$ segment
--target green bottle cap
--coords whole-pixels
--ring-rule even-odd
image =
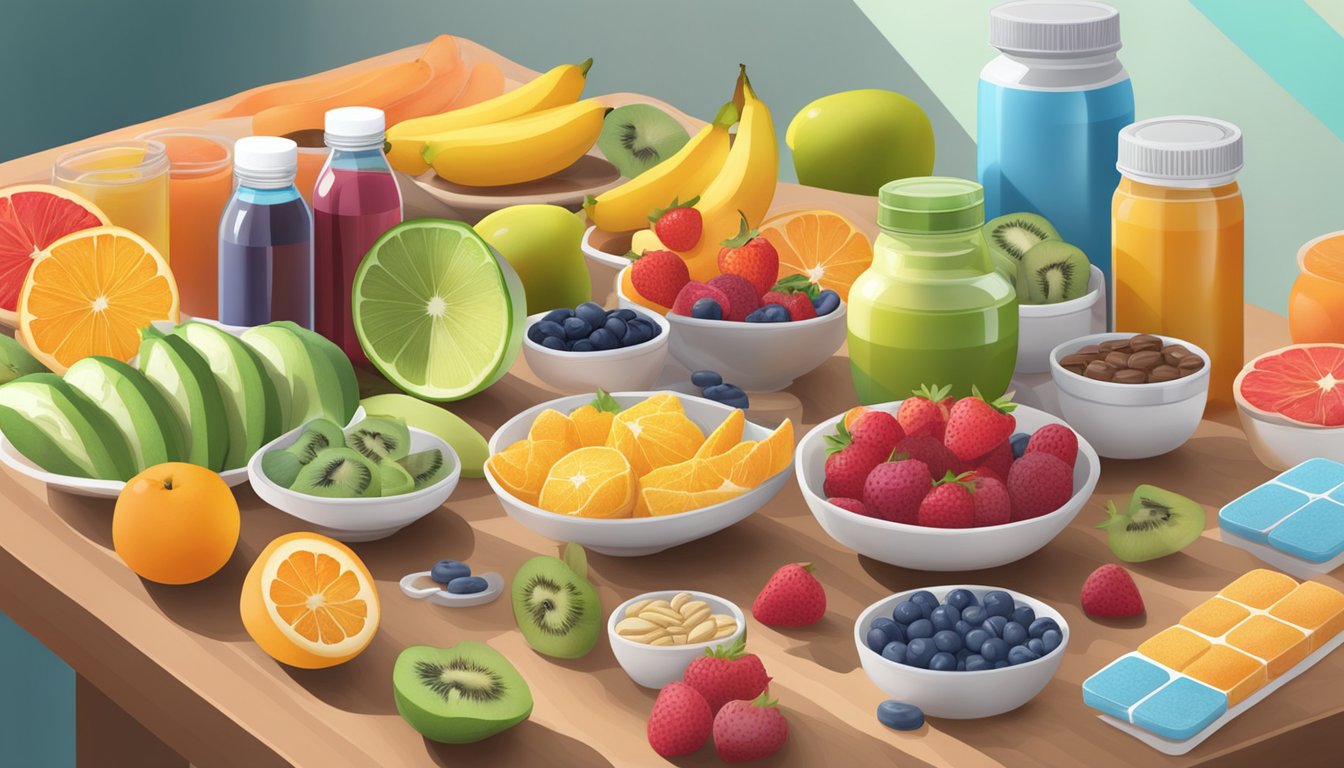
[[[976,182],[952,177],[915,177],[891,181],[882,186],[879,192],[878,225],[885,230],[921,234],[963,231],[981,227],[984,222],[983,187]]]

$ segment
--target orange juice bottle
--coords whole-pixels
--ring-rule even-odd
[[[1126,126],[1119,134],[1118,168],[1122,177],[1112,201],[1115,330],[1126,332],[1158,334],[1190,342],[1206,350],[1211,360],[1209,403],[1232,406],[1232,383],[1243,364],[1243,332],[1244,218],[1242,197],[1234,177],[1243,165],[1241,130],[1229,123],[1208,118],[1179,116],[1150,119]]]

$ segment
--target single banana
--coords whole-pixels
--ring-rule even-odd
[[[388,159],[394,169],[413,175],[422,174],[428,167],[422,156],[426,143],[442,139],[441,134],[452,131],[510,120],[527,114],[575,103],[580,97],[592,62],[591,58],[579,64],[560,65],[511,91],[475,105],[439,114],[409,119],[396,124],[387,130]]]
[[[701,194],[721,170],[729,154],[730,138],[728,129],[738,121],[737,108],[730,102],[720,109],[713,122],[703,128],[674,155],[631,180],[594,198],[589,196],[585,201],[585,209],[591,222],[602,229],[613,233],[639,229],[649,226],[649,215],[654,209],[667,206],[674,199],[688,200]]]
[[[441,178],[455,184],[477,187],[491,187],[528,182],[549,176],[570,166],[592,148],[600,133],[608,108],[595,99],[588,100],[529,114],[509,120],[447,132],[425,145],[423,157]]]

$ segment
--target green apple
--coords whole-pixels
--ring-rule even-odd
[[[216,471],[223,470],[228,448],[229,431],[222,396],[208,361],[181,337],[164,334],[151,326],[142,330],[142,339],[138,354],[139,368],[149,382],[162,393],[183,430],[184,446],[188,462]]]
[[[118,427],[128,443],[138,472],[161,463],[182,461],[187,457],[184,442],[184,431],[165,396],[137,369],[119,360],[100,356],[84,357],[70,367],[64,377],[64,381],[99,405]]]
[[[272,324],[250,328],[240,337],[262,360],[264,369],[275,385],[281,410],[281,431],[288,431],[319,417],[342,423],[348,419],[344,392],[332,360],[315,345],[307,342],[304,336],[289,328]]]
[[[219,388],[228,429],[228,449],[223,469],[244,467],[259,448],[280,434],[282,430],[280,405],[274,383],[266,371],[262,359],[238,338],[212,325],[194,321],[179,325],[173,333],[188,342],[207,362]]]
[[[934,163],[935,141],[930,119],[917,103],[901,94],[881,89],[864,89],[837,93],[820,98],[803,107],[790,123],[785,140],[791,149],[798,181],[806,185],[856,194],[875,195],[883,184],[896,179],[931,175]]]
[[[0,387],[0,430],[23,456],[46,471],[59,474],[98,479],[129,480],[137,471],[130,447],[121,431],[109,416],[83,394],[54,374],[34,373],[16,379]]]
[[[572,308],[591,299],[591,286],[587,265],[580,246],[585,229],[582,220],[575,214],[559,206],[540,204],[509,206],[489,215],[474,226],[476,232],[511,265],[523,284],[526,294],[528,315],[563,307]]]

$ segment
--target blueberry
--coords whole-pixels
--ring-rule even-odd
[[[993,668],[998,669],[1005,668],[1009,666],[1009,662],[1005,659],[997,661],[993,663]]]
[[[1014,621],[1010,621],[1005,624],[1001,637],[1011,646],[1020,645],[1026,642],[1028,638],[1026,627]]]
[[[559,351],[568,351],[568,347],[565,340],[561,337],[549,336],[542,339],[540,343],[543,347]]]
[[[730,389],[730,385],[724,384],[718,384],[705,387],[703,390],[703,396],[709,399],[717,401],[721,401],[726,398],[733,397],[735,393]]]
[[[1049,653],[1058,648],[1062,641],[1062,635],[1057,629],[1049,629],[1044,632],[1040,639],[1041,639],[1045,653]]]
[[[541,332],[540,323],[536,323],[527,328],[527,338],[537,344],[541,344],[546,335]]]
[[[723,383],[721,375],[715,371],[707,370],[700,370],[692,373],[691,382],[696,386],[702,388],[718,385]]]
[[[624,337],[627,329],[627,325],[625,321],[616,317],[608,316],[602,327],[614,335],[618,340]]]
[[[996,637],[1002,637],[1004,629],[1008,622],[1006,618],[1002,616],[990,616],[981,625],[984,629]]]
[[[926,619],[918,619],[907,626],[906,633],[908,638],[912,639],[919,638],[931,638],[935,631],[934,627],[930,620]]]
[[[591,325],[580,317],[572,317],[567,319],[563,323],[563,329],[565,337],[572,340],[585,339],[590,335],[593,329]]]
[[[627,327],[625,333],[620,340],[623,347],[629,347],[649,341],[651,337],[647,336],[644,330],[640,327],[631,325],[627,322]]]
[[[881,655],[885,658],[894,662],[903,664],[907,663],[908,652],[908,648],[905,643],[898,641],[892,641],[885,646],[881,651]]]
[[[840,298],[839,294],[832,290],[827,289],[821,292],[812,302],[817,315],[821,316],[829,314],[837,309],[840,303]]]
[[[456,578],[470,576],[472,571],[467,564],[456,560],[446,559],[437,562],[432,568],[430,574],[432,580],[440,584],[446,585]]]
[[[914,638],[906,645],[906,664],[912,666],[923,668],[927,668],[931,659],[937,652],[932,640],[928,638]]]
[[[595,351],[596,348],[590,340],[585,338],[586,339],[581,339],[575,340],[570,348],[570,351],[577,352],[588,352]]]
[[[1034,610],[1028,606],[1021,606],[1014,609],[1010,616],[1011,620],[1020,624],[1024,627],[1028,627],[1036,618]]]
[[[1002,638],[993,637],[983,643],[980,649],[980,655],[984,657],[987,661],[994,662],[1007,659],[1009,651],[1009,646]]]
[[[959,620],[955,625],[953,629],[956,631],[959,636],[964,638],[967,634],[975,628],[975,626],[964,620]]]
[[[1039,656],[1043,655],[1046,653],[1042,639],[1032,638],[1026,643],[1027,648]]]
[[[604,327],[600,327],[593,331],[588,338],[588,339],[596,350],[607,350],[614,349],[620,344],[620,338]]]
[[[872,628],[881,629],[887,636],[889,641],[895,640],[902,642],[906,642],[908,638],[905,625],[901,625],[886,617],[881,617],[873,622]]]
[[[593,302],[586,302],[579,305],[575,308],[574,315],[583,320],[593,327],[600,327],[605,323],[607,316],[606,310],[599,305]]]
[[[575,316],[574,310],[566,308],[558,308],[549,312],[543,317],[542,321],[548,321],[560,325],[567,319]]]
[[[954,654],[963,649],[963,643],[961,637],[951,630],[940,630],[932,637],[935,647],[941,652],[945,652]]]
[[[697,300],[692,306],[691,316],[698,319],[713,320],[723,320],[723,314],[722,306],[714,299],[705,297]]]
[[[1028,629],[1029,636],[1035,638],[1043,638],[1044,634],[1047,630],[1055,630],[1058,634],[1059,630],[1058,624],[1051,618],[1047,617],[1043,617],[1037,619],[1029,624]]]
[[[944,652],[938,652],[931,657],[928,668],[935,671],[955,671],[957,666],[957,662],[956,658],[953,654]]]
[[[609,317],[615,317],[627,322],[640,316],[639,313],[627,308],[619,308],[608,313]]]
[[[962,609],[962,619],[976,626],[982,624],[984,620],[988,618],[988,614],[981,605],[969,605]]]
[[[966,647],[977,650],[983,645],[985,641],[991,638],[991,634],[982,629],[973,629],[965,635],[963,642]]]
[[[542,338],[547,337],[554,337],[563,338],[566,336],[564,328],[561,323],[543,319],[532,326],[530,331],[535,330]],[[539,340],[534,339],[539,343]]]
[[[1013,665],[1023,664],[1040,658],[1040,655],[1034,652],[1024,645],[1019,645],[1010,649],[1008,653],[1008,661]]]
[[[883,629],[874,627],[870,629],[866,637],[867,646],[875,652],[880,653],[887,645],[891,640]]]
[[[483,578],[476,576],[464,576],[453,579],[447,586],[447,591],[453,594],[473,594],[485,591],[488,587],[487,582]]]
[[[954,607],[961,611],[970,605],[977,605],[978,602],[973,593],[965,589],[955,589],[948,593],[944,600],[945,603]]]
[[[963,647],[961,650],[957,651],[955,655],[958,661],[962,662],[971,655],[971,650],[967,648]]]
[[[960,612],[954,606],[948,605],[940,605],[933,609],[929,617],[936,631],[937,630],[952,630],[961,618]]]
[[[965,671],[965,660],[958,657],[956,664],[955,671]]]
[[[743,410],[748,410],[750,406],[749,400],[744,394],[743,396],[730,398],[720,401],[727,406]]]
[[[926,590],[920,590],[911,595],[908,599],[921,606],[923,618],[929,618],[934,608],[939,607],[939,602],[935,596],[930,592]]]
[[[924,723],[924,714],[918,706],[892,700],[881,702],[877,709],[877,717],[880,723],[895,730],[908,731],[919,729]]]
[[[906,600],[897,604],[893,610],[893,619],[900,624],[908,625],[923,617],[923,610],[920,605],[910,600]]]
[[[643,318],[636,318],[634,322],[638,325],[642,325],[646,333],[647,339],[654,339],[661,335],[662,331],[661,327],[650,320]]]
[[[987,661],[984,657],[979,654],[972,654],[965,659],[965,671],[984,671],[992,668],[991,663]]]
[[[997,590],[986,593],[983,600],[984,607],[989,616],[1001,616],[1007,618],[1012,614],[1016,607],[1014,599],[1006,592]]]
[[[765,315],[764,308],[758,308],[747,315],[744,321],[751,323],[761,323],[768,322]]]
[[[765,322],[770,322],[774,323],[781,322],[790,322],[791,316],[786,308],[777,304],[771,303],[763,306],[761,311],[765,312]]]
[[[1010,438],[1010,443],[1014,459],[1021,458],[1024,454],[1028,443],[1030,439],[1030,435],[1023,433],[1015,433]]]

